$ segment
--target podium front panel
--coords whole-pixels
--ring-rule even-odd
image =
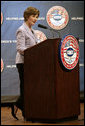
[[[80,113],[80,106],[79,83],[79,62],[77,65],[74,69],[70,71],[65,69],[62,64],[59,57],[59,44],[61,40],[60,38],[56,39],[49,39],[34,46],[30,48],[25,51],[24,68],[24,104],[25,118],[28,119],[60,119],[78,116]]]
[[[56,116],[56,98],[55,89],[54,66],[54,49],[53,44],[54,40],[51,40],[47,41],[47,40],[29,49],[25,52],[25,58],[24,77],[24,81],[25,87],[24,91],[25,97],[25,116],[28,118],[41,118],[46,119],[46,118],[50,119],[54,119]]]

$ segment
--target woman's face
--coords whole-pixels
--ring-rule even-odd
[[[32,26],[35,24],[38,18],[38,15],[30,15],[27,22],[28,22],[29,25]]]

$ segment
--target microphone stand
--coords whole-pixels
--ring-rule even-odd
[[[56,32],[57,32],[59,36],[60,39],[60,33],[59,32],[54,30],[55,29],[51,29],[47,27],[40,24],[38,24],[38,27],[50,30],[51,31],[53,32],[51,33]],[[54,39],[54,35],[53,33],[53,37]]]
[[[54,39],[54,34],[52,29],[48,29],[50,32],[51,30],[51,32],[53,36]]]
[[[52,34],[53,32],[58,33],[60,39],[61,35],[60,37],[60,32],[56,31],[53,29],[48,28],[48,30],[52,31]],[[53,38],[54,38],[54,34],[53,33]]]

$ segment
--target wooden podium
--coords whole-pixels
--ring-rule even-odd
[[[65,69],[59,59],[59,44],[61,40],[62,39],[58,38],[56,39],[49,39],[42,42],[26,50],[25,49],[24,66],[24,105],[25,119],[28,120],[34,120],[32,119],[39,120],[37,119],[46,120],[54,120],[67,118],[74,117],[78,117],[78,116],[80,113],[80,96],[79,91],[80,93],[79,80],[79,62],[74,69],[69,71]]]

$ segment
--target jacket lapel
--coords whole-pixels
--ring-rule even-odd
[[[23,25],[27,33],[30,34],[31,37],[35,39],[35,37],[29,28],[26,24],[27,23],[23,23]]]

